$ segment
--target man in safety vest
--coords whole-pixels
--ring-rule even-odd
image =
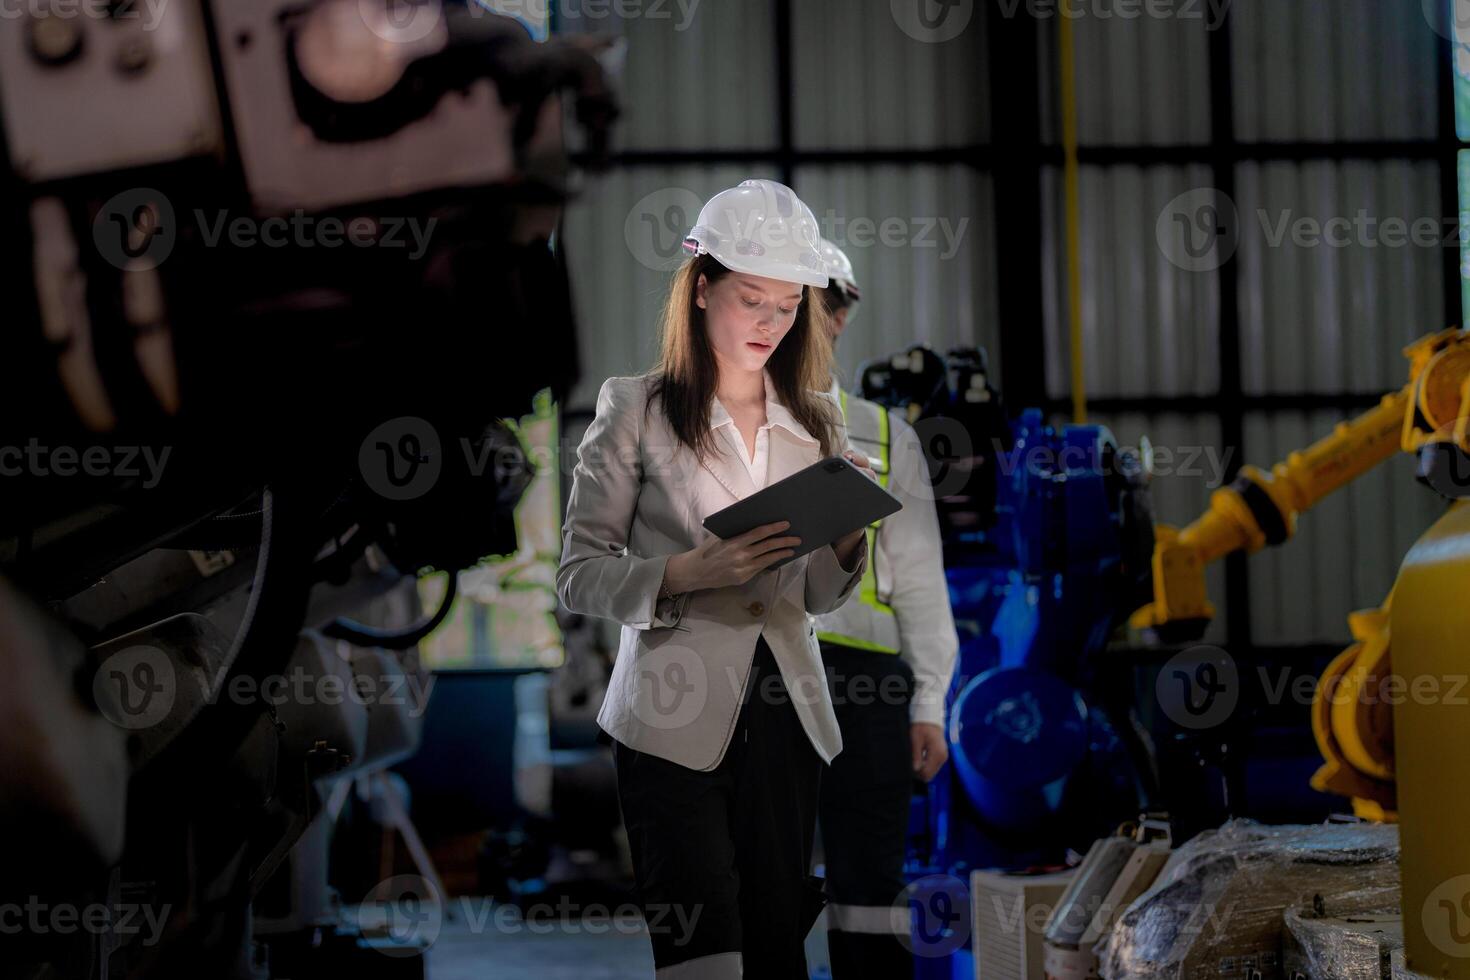
[[[828,888],[828,942],[834,980],[910,977],[914,966],[907,941],[908,907],[901,900],[909,805],[915,777],[931,781],[948,757],[944,727],[945,699],[959,648],[942,561],[941,539],[927,465],[912,427],[883,407],[843,391],[834,377],[831,390],[841,406],[851,447],[868,455],[881,485],[901,501],[904,508],[867,529],[871,561],[857,592],[837,611],[816,618],[817,630],[844,747],[822,778],[819,813]],[[824,296],[831,311],[835,345],[861,296],[847,255],[825,240],[820,245],[831,283]]]

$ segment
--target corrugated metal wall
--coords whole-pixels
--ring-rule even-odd
[[[892,15],[889,0],[794,0],[793,17],[795,110],[794,141],[802,149],[873,149],[949,147],[982,143],[990,138],[987,59],[984,19],[992,3],[974,3],[972,20],[958,38],[944,43],[921,43],[903,32]]]
[[[1195,395],[1219,390],[1219,278],[1212,272],[1190,272],[1172,263],[1157,243],[1156,218],[1176,196],[1211,183],[1207,163],[1185,166],[1085,165],[1080,174],[1084,376],[1089,397],[1145,398]],[[1204,19],[1108,19],[1084,16],[1073,21],[1078,85],[1078,139],[1083,147],[1200,144],[1209,140],[1208,25]],[[1159,451],[1152,488],[1156,518],[1180,527],[1203,511],[1225,465],[1219,419],[1211,415],[1130,412],[1089,418],[1110,427],[1123,445],[1137,445],[1146,437]],[[1049,165],[1042,172],[1044,307],[1047,388],[1055,398],[1071,395],[1062,168]],[[1055,145],[1061,140],[1056,82],[1057,21],[1043,25],[1042,59],[1049,110],[1043,118],[1043,139]],[[1227,610],[1223,566],[1207,572],[1207,584],[1218,613],[1205,638],[1211,642],[1224,642]]]
[[[1390,160],[1242,163],[1235,168],[1240,234],[1238,270],[1243,388],[1246,393],[1375,393],[1399,387],[1407,377],[1402,345],[1459,317],[1443,307],[1444,246],[1396,244],[1383,225],[1388,218],[1443,227],[1439,167],[1433,162]],[[1386,4],[1373,0],[1274,0],[1235,4],[1231,19],[1236,136],[1244,141],[1432,140],[1438,128],[1437,40],[1419,3]],[[1258,641],[1284,643],[1344,640],[1348,611],[1381,603],[1408,547],[1444,507],[1440,500],[1413,480],[1413,461],[1403,456],[1329,498],[1302,519],[1295,541],[1250,559],[1253,630]],[[1253,413],[1246,418],[1245,441],[1251,458],[1267,464],[1329,432],[1345,412]],[[1354,219],[1361,215],[1378,223],[1352,232],[1348,245],[1293,245],[1290,234],[1276,245],[1284,221]]]
[[[1211,31],[1229,30],[1234,130],[1247,158],[1235,166],[1236,275],[1243,392],[1248,396],[1379,392],[1401,383],[1401,345],[1459,315],[1444,309],[1443,249],[1369,242],[1304,247],[1274,240],[1283,220],[1353,218],[1361,208],[1377,220],[1444,217],[1437,163],[1396,159],[1383,149],[1333,160],[1330,148],[1254,162],[1249,144],[1433,139],[1438,131],[1437,41],[1416,0],[1238,0],[1176,5],[1198,17],[1077,18],[1078,115],[1082,145],[1128,151],[1128,163],[1084,165],[1081,185],[1085,375],[1090,396],[1129,399],[1211,396],[1221,392],[1219,271],[1191,269],[1160,245],[1160,221],[1180,194],[1211,187]],[[922,340],[937,348],[980,342],[999,358],[993,185],[987,172],[964,164],[842,159],[844,151],[945,150],[989,141],[991,98],[984,18],[1003,16],[1004,5],[975,3],[975,21],[956,41],[926,45],[898,28],[888,0],[794,0],[793,150],[840,157],[798,163],[793,182],[832,236],[847,247],[868,296],[838,354],[849,377],[861,361]],[[706,0],[690,8],[664,4],[669,16],[579,25],[622,32],[629,42],[620,146],[649,154],[674,150],[701,162],[629,166],[592,180],[567,217],[566,232],[581,324],[584,377],[569,407],[588,408],[603,377],[643,370],[652,360],[656,318],[682,232],[705,197],[748,176],[775,176],[780,125],[774,0]],[[1296,542],[1249,559],[1253,638],[1258,643],[1337,642],[1346,638],[1345,613],[1380,601],[1405,548],[1440,508],[1399,459],[1307,515]],[[1327,431],[1344,413],[1337,409],[1247,414],[1243,446],[1223,447],[1220,416],[1161,409],[1105,417],[1126,443],[1147,435],[1176,460],[1195,454],[1195,471],[1160,475],[1154,489],[1160,519],[1185,524],[1205,508],[1213,466],[1231,452],[1263,466]],[[1048,392],[1064,399],[1069,379],[1060,167],[1041,167],[1043,324]],[[1055,16],[1041,22],[1042,141],[1058,144]],[[1210,590],[1223,618],[1224,583],[1215,569]],[[852,239],[853,219],[867,219],[875,231]],[[1133,149],[1160,146],[1159,162]],[[720,158],[726,151],[747,154],[739,164]]]
[[[1241,232],[1238,260],[1243,390],[1248,394],[1333,393],[1375,394],[1399,387],[1407,380],[1407,363],[1400,352],[1409,341],[1445,326],[1439,172],[1435,163],[1399,161],[1322,161],[1306,163],[1243,163],[1235,169]],[[1438,498],[1414,482],[1412,461],[1405,456],[1326,500],[1301,520],[1299,537],[1287,546],[1251,558],[1251,592],[1255,634],[1272,642],[1304,642],[1346,637],[1345,613],[1380,602],[1393,580],[1404,551],[1443,508]],[[1345,413],[1322,411],[1249,414],[1244,435],[1252,460],[1264,466],[1327,434]],[[1386,219],[1426,222],[1435,245],[1416,245],[1381,233]],[[1360,212],[1375,223],[1359,222],[1362,231],[1336,226],[1332,232],[1350,244],[1327,244],[1326,223],[1334,218],[1355,220]],[[1302,230],[1294,243],[1293,226]]]
[[[1442,222],[1440,172],[1435,161],[1366,159],[1239,163],[1234,169],[1241,382],[1245,395],[1377,393],[1404,383],[1403,344],[1459,316],[1443,309],[1443,248],[1392,244],[1380,235],[1386,218]],[[1081,179],[1085,369],[1089,396],[1210,395],[1219,392],[1219,272],[1180,268],[1157,242],[1158,222],[1178,193],[1211,187],[1208,21],[1082,18],[1076,23],[1079,133],[1085,146],[1199,146],[1198,165],[1084,167]],[[1437,41],[1418,3],[1385,4],[1375,0],[1237,0],[1229,8],[1235,135],[1242,144],[1433,139],[1438,127]],[[1442,507],[1412,480],[1412,462],[1403,458],[1329,499],[1302,520],[1297,540],[1249,559],[1252,637],[1256,643],[1338,642],[1347,638],[1346,613],[1381,601],[1407,547]],[[1046,327],[1048,389],[1055,397],[1069,394],[1061,171],[1050,167],[1044,177],[1047,282]],[[1327,433],[1343,411],[1248,413],[1242,447],[1250,461],[1264,466]],[[1220,446],[1217,415],[1113,418],[1128,442],[1147,432],[1155,443],[1186,452],[1199,443]],[[1186,523],[1206,505],[1202,480],[1175,474],[1155,480],[1157,509],[1162,519]],[[1353,218],[1362,210],[1379,227],[1340,246],[1291,244],[1292,222]],[[1043,38],[1044,63],[1055,66],[1055,30]],[[1057,140],[1055,103],[1046,116],[1049,139]],[[1223,585],[1217,572],[1211,597],[1223,607]]]
[[[705,198],[750,176],[774,176],[772,167],[728,166],[713,167],[675,167],[647,166],[619,169],[590,180],[579,199],[568,209],[564,225],[564,237],[577,314],[582,377],[568,401],[571,409],[592,409],[601,382],[608,377],[641,373],[651,367],[656,356],[658,319],[672,272],[683,260],[682,241]]]
[[[1176,5],[1191,16],[1164,18],[1142,16],[1134,18],[1083,16],[1073,20],[1076,55],[1078,139],[1081,146],[1207,143],[1211,128],[1208,88],[1208,55],[1209,7],[1202,3]],[[1061,132],[1055,128],[1049,134],[1051,141],[1060,143]],[[1107,5],[1077,4],[1082,9],[1104,9]],[[1050,34],[1056,34],[1056,18],[1049,21]]]
[[[1219,279],[1215,273],[1186,271],[1171,261],[1157,243],[1155,218],[1175,196],[1210,184],[1209,167],[1086,166],[1081,169],[1081,255],[1086,391],[1092,397],[1178,396],[1218,391]],[[1049,275],[1044,324],[1049,392],[1059,397],[1070,391],[1069,338],[1064,242],[1063,188],[1060,168],[1047,168],[1043,176],[1043,200],[1049,205],[1043,249]]]
[[[625,111],[616,126],[619,147],[638,150],[744,150],[773,147],[778,140],[778,113],[774,5],[767,0],[704,0],[684,6],[675,2],[657,3],[630,3],[628,9],[644,12],[644,16],[622,18],[617,16],[561,18],[559,28],[621,34],[628,44],[623,84]],[[567,11],[619,8],[615,5],[571,4],[556,4]]]
[[[1304,163],[1244,163],[1236,168],[1236,202],[1241,231],[1238,258],[1243,387],[1250,394],[1292,392],[1377,392],[1404,384],[1408,371],[1400,350],[1412,339],[1445,327],[1443,279],[1444,236],[1454,236],[1455,225],[1442,222],[1438,165],[1431,162],[1316,162]],[[1416,245],[1407,233],[1417,221],[1428,234]]]
[[[1219,391],[1219,278],[1211,272],[1190,272],[1170,262],[1156,241],[1156,218],[1174,197],[1210,183],[1210,168],[1203,162],[1194,166],[1085,165],[1080,176],[1084,375],[1089,397],[1171,397]],[[1083,147],[1200,145],[1210,136],[1207,6],[1199,3],[1200,19],[1080,17],[1073,21],[1076,54],[1078,138]],[[1224,463],[1219,419],[1211,415],[1130,412],[1089,418],[1110,427],[1124,445],[1137,445],[1145,436],[1160,452],[1152,488],[1157,519],[1182,526],[1204,510]],[[1070,397],[1070,367],[1062,168],[1050,165],[1042,170],[1044,314],[1047,390],[1054,397]],[[1056,44],[1059,24],[1054,17],[1042,25],[1043,140],[1052,145],[1061,143]],[[1205,636],[1211,642],[1224,642],[1227,611],[1223,567],[1209,569],[1206,581],[1218,614]]]
[[[838,361],[846,379],[855,379],[859,364],[921,342],[943,353],[958,346],[984,345],[991,353],[992,370],[999,372],[998,316],[996,309],[993,203],[990,177],[964,165],[886,165],[799,167],[796,177],[800,195],[812,206],[823,226],[823,233],[847,252],[863,290],[863,301],[838,345]]]
[[[1217,391],[1218,277],[1211,272],[1190,272],[1172,264],[1156,242],[1157,218],[1176,195],[1212,184],[1204,150],[1197,166],[1084,166],[1080,180],[1085,374],[1089,396],[1164,395]],[[1205,145],[1210,137],[1208,59],[1209,6],[1191,5],[1199,17],[1173,18],[1080,16],[1073,21],[1076,54],[1078,138],[1082,147]],[[1049,165],[1042,171],[1046,237],[1043,244],[1047,284],[1045,329],[1048,391],[1056,398],[1070,394],[1062,168]],[[1042,137],[1051,144],[1061,143],[1056,75],[1058,19],[1045,21],[1041,37],[1047,103]]]
[[[1232,41],[1236,138],[1245,141],[1408,139],[1435,137],[1437,124],[1436,100],[1443,80],[1437,76],[1437,38],[1424,15],[1425,5],[1440,0],[1240,0],[1231,5],[1230,26]]]
[[[628,42],[624,116],[618,127],[618,147],[645,153],[699,151],[707,162],[686,166],[630,165],[591,180],[567,214],[565,235],[580,324],[583,379],[571,397],[571,409],[589,408],[604,377],[644,370],[653,360],[657,316],[671,272],[682,258],[677,244],[704,199],[749,177],[780,178],[774,154],[779,138],[774,3],[769,0],[702,0],[685,20],[676,2],[661,5],[671,16],[560,25],[620,31]],[[796,166],[793,185],[819,218],[823,231],[849,253],[865,292],[863,305],[839,350],[839,364],[850,379],[862,361],[923,341],[941,349],[984,343],[999,369],[991,180],[969,164],[862,162]],[[933,150],[978,144],[989,136],[983,3],[962,35],[944,44],[921,43],[900,29],[887,0],[803,0],[792,5],[794,148],[799,151],[844,149]],[[771,160],[731,164],[719,160],[722,151],[772,152]]]

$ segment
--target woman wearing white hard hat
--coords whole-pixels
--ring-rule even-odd
[[[822,900],[808,879],[821,770],[842,748],[810,615],[831,611],[846,601],[867,568],[867,551],[862,530],[772,570],[798,543],[780,522],[725,541],[703,529],[703,518],[846,447],[827,388],[832,353],[820,291],[828,285],[813,214],[787,186],[752,179],[707,201],[685,244],[690,255],[673,279],[663,315],[660,362],[645,376],[609,379],[600,390],[595,418],[582,441],[564,528],[557,592],[569,610],[622,623],[620,649],[598,723],[614,738],[619,792],[658,978],[806,980],[803,940]]]

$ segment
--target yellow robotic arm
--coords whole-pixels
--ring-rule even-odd
[[[1236,551],[1250,553],[1291,539],[1299,514],[1401,450],[1420,455],[1420,476],[1447,496],[1461,496],[1466,491],[1446,484],[1466,478],[1452,473],[1470,447],[1466,440],[1470,406],[1470,332],[1451,329],[1422,338],[1404,349],[1411,381],[1401,390],[1385,396],[1375,408],[1336,427],[1330,435],[1273,467],[1270,473],[1246,466],[1232,485],[1214,492],[1209,511],[1181,531],[1165,526],[1158,527],[1152,564],[1154,601],[1133,613],[1130,625],[1178,638],[1198,637],[1215,612],[1206,594],[1204,571],[1208,564]],[[1355,642],[1330,663],[1317,684],[1312,715],[1314,734],[1325,761],[1311,781],[1316,789],[1350,797],[1357,815],[1377,820],[1395,820],[1397,807],[1393,698],[1383,696],[1385,687],[1397,682],[1390,659],[1390,625],[1393,607],[1392,594],[1380,608],[1352,613],[1348,623]]]
[[[1204,567],[1236,551],[1252,553],[1268,545],[1282,544],[1294,535],[1298,516],[1334,491],[1372,469],[1399,450],[1416,451],[1437,438],[1466,448],[1465,413],[1460,408],[1470,390],[1470,334],[1454,328],[1418,340],[1403,351],[1410,362],[1410,382],[1400,391],[1384,396],[1379,405],[1361,416],[1338,425],[1331,434],[1306,449],[1293,453],[1267,473],[1253,466],[1244,466],[1235,482],[1213,493],[1209,510],[1182,531],[1164,524],[1156,527],[1152,562],[1154,601],[1134,612],[1129,625],[1168,634],[1198,636],[1215,613],[1205,590]]]
[[[1214,614],[1204,586],[1204,566],[1235,551],[1252,552],[1290,539],[1299,514],[1400,450],[1417,455],[1419,477],[1453,504],[1407,553],[1392,592],[1380,608],[1352,613],[1348,620],[1355,642],[1331,662],[1318,680],[1312,710],[1314,736],[1325,761],[1312,778],[1314,788],[1350,797],[1359,817],[1405,822],[1401,838],[1402,904],[1408,966],[1422,975],[1470,980],[1470,934],[1462,931],[1458,912],[1470,910],[1470,789],[1454,761],[1470,736],[1465,649],[1470,630],[1470,408],[1470,332],[1452,329],[1425,337],[1404,349],[1410,363],[1409,384],[1313,445],[1291,455],[1268,474],[1247,466],[1232,485],[1213,494],[1209,511],[1183,530],[1158,527],[1153,562],[1153,601],[1134,613],[1130,624],[1166,634],[1197,634]]]

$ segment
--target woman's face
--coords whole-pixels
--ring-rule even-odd
[[[696,285],[696,304],[704,310],[709,339],[721,367],[753,372],[761,371],[794,322],[803,296],[803,286],[794,283],[735,272],[731,272],[712,284],[701,274]]]

